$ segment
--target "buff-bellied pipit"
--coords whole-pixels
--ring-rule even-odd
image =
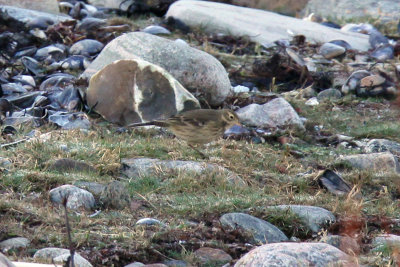
[[[144,126],[153,125],[167,128],[179,138],[187,142],[189,146],[190,146],[198,152],[204,157],[204,155],[193,146],[207,144],[208,143],[221,137],[226,130],[235,125],[240,125],[239,119],[237,115],[234,111],[227,109],[220,110],[202,109],[197,109],[184,112],[180,114],[171,117],[165,120],[147,122],[130,124],[128,127]]]

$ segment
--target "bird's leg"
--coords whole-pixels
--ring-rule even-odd
[[[188,144],[191,148],[197,152],[203,159],[208,159],[209,157],[197,149],[197,148],[190,144]]]

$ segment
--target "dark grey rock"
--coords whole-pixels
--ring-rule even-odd
[[[100,42],[96,40],[89,39],[85,39],[77,42],[70,47],[69,52],[70,54],[75,55],[92,56],[97,54],[103,49],[104,45]]]
[[[88,191],[94,195],[96,197],[100,197],[101,193],[102,193],[105,187],[105,185],[99,183],[93,182],[81,181],[77,181],[73,184],[76,186],[83,189]]]
[[[325,43],[320,47],[319,52],[320,54],[327,59],[331,59],[341,55],[345,53],[346,51],[347,50],[343,47],[332,43]]]
[[[82,112],[71,113],[61,112],[57,112],[54,114],[49,116],[49,122],[55,123],[56,124],[64,129],[68,130],[75,129],[90,129],[91,124],[86,114]]]
[[[252,240],[247,241],[256,244],[261,243],[273,243],[280,242],[288,240],[284,233],[275,226],[265,221],[250,215],[242,213],[228,213],[221,216],[220,221],[223,228],[230,229],[236,229],[238,228],[242,230],[246,233],[252,235]]]

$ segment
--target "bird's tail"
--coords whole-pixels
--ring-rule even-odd
[[[166,123],[162,121],[151,121],[149,122],[139,123],[135,123],[129,124],[126,126],[124,127],[133,127],[148,126],[152,125],[162,127],[166,127],[168,126],[167,123]]]

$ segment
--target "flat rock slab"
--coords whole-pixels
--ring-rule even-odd
[[[136,178],[142,176],[146,176],[154,174],[160,174],[163,172],[172,172],[174,171],[179,172],[183,171],[186,172],[190,172],[200,174],[208,172],[221,174],[225,176],[228,182],[239,185],[245,185],[245,182],[236,174],[223,167],[213,164],[193,161],[167,160],[162,160],[146,158],[134,158],[132,159],[122,159],[122,174],[130,178]]]
[[[336,220],[335,216],[329,211],[325,209],[318,207],[311,206],[295,205],[279,205],[277,206],[268,207],[268,209],[276,209],[284,211],[288,211],[292,212],[298,216],[302,221],[312,232],[317,233],[325,226],[330,223],[335,222]]]
[[[372,246],[374,250],[379,249],[383,247],[388,247],[398,249],[400,248],[400,236],[391,234],[381,234],[383,235],[376,236],[372,241]]]
[[[230,229],[240,229],[252,236],[252,240],[247,241],[255,244],[264,243],[274,243],[278,242],[287,241],[288,239],[284,233],[279,229],[275,226],[268,222],[250,215],[243,213],[228,213],[221,216],[220,221],[223,228]]]
[[[276,243],[263,245],[252,250],[243,256],[235,265],[235,267],[260,266],[276,267],[281,266],[325,266],[340,266],[342,265],[334,265],[341,261],[345,262],[349,260],[349,256],[340,250],[328,244],[322,243],[287,243]],[[356,265],[345,265],[348,266],[358,266]]]
[[[51,13],[56,14],[60,13],[59,12],[58,0],[0,0],[0,5],[5,5],[34,10]]]
[[[231,93],[231,87],[228,75],[222,64],[214,57],[204,52],[189,46],[183,45],[168,39],[141,32],[134,32],[125,34],[115,39],[106,45],[97,58],[92,62],[80,77],[89,78],[105,66],[115,61],[124,59],[143,60],[159,66],[163,68],[177,80],[189,91],[195,93],[202,93],[211,105],[220,105]]]
[[[310,42],[323,43],[338,39],[347,41],[354,49],[362,51],[367,51],[370,47],[368,40],[368,36],[355,33],[348,33],[312,22],[281,15],[271,12],[219,3],[200,1],[189,1],[179,1],[171,5],[165,17],[173,17],[180,20],[191,27],[200,27],[210,33],[223,33],[238,36],[247,36],[253,41],[263,44],[270,44],[279,39],[291,39],[293,36],[287,32],[289,31],[296,35],[303,34]]]
[[[399,163],[397,159],[393,154],[386,152],[381,152],[383,153],[378,153],[362,154],[343,156],[339,158],[339,162],[342,162],[348,164],[353,167],[362,170],[384,173],[391,173],[389,172],[400,173],[400,168]]]

